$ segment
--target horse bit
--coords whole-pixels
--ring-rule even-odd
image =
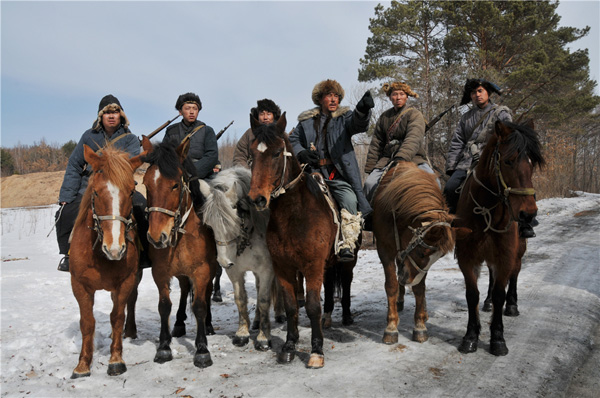
[[[95,197],[96,193],[94,191],[91,196],[91,203],[92,215],[94,223],[93,227],[88,227],[97,233],[97,237],[93,245],[92,249],[96,249],[95,248],[99,241],[103,240],[103,230],[101,225],[101,221],[107,221],[114,220],[122,222],[125,224],[125,238],[134,244],[134,239],[130,236],[129,231],[133,230],[136,224],[133,219],[133,207],[128,219],[119,215],[110,215],[98,216],[96,212],[95,205]]]
[[[473,196],[472,192],[468,192],[476,206],[473,210],[473,214],[481,214],[484,218],[487,225],[483,232],[490,230],[499,233],[506,233],[510,228],[513,221],[516,221],[513,214],[512,207],[509,200],[509,195],[531,196],[535,195],[535,188],[512,188],[507,185],[502,175],[500,167],[500,161],[499,142],[498,142],[494,151],[493,159],[490,163],[494,162],[494,169],[496,176],[498,188],[504,191],[496,193],[483,184],[484,183],[477,178],[475,170],[474,168],[472,174],[475,181],[493,195],[499,199],[498,203],[489,209],[482,206],[477,202]],[[492,227],[492,217],[491,210],[495,209],[501,203],[507,206],[510,218],[509,219],[507,225],[503,230],[499,230]]]
[[[180,191],[178,207],[175,212],[161,207],[151,207],[145,209],[146,217],[149,217],[151,212],[158,212],[166,214],[169,216],[174,218],[174,224],[171,230],[169,247],[173,247],[176,245],[178,237],[178,233],[185,234],[186,232],[183,227],[193,207],[193,203],[191,203],[189,207],[182,216],[182,206],[185,194],[189,197],[191,194],[189,187],[189,181],[186,181],[182,174],[181,179],[181,185],[182,187]]]

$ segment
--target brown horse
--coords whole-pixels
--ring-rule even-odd
[[[306,279],[306,311],[311,323],[311,353],[307,366],[311,368],[320,368],[324,366],[323,346],[323,334],[321,320],[320,293],[324,280],[325,269],[334,265],[337,260],[333,249],[338,231],[334,221],[333,214],[314,176],[304,173],[293,153],[291,145],[285,132],[286,119],[285,112],[275,124],[261,125],[251,116],[251,127],[256,138],[251,146],[253,160],[251,186],[248,196],[258,209],[270,208],[271,213],[266,237],[275,273],[284,291],[284,299],[288,324],[286,341],[277,357],[279,363],[289,363],[295,358],[295,347],[299,337],[298,327],[297,272],[300,271]]]
[[[387,324],[382,341],[387,344],[398,343],[398,311],[402,310],[406,286],[411,286],[415,297],[416,305],[414,316],[413,340],[423,342],[429,339],[425,323],[428,319],[425,294],[425,280],[428,271],[435,261],[454,248],[455,239],[463,237],[469,230],[450,227],[454,216],[449,214],[444,198],[434,175],[421,170],[413,162],[399,162],[391,167],[382,179],[374,198],[373,207],[373,230],[376,241],[377,249],[385,274],[385,287],[388,304]]]
[[[95,328],[95,321],[93,313],[94,295],[97,290],[106,290],[111,292],[113,307],[110,316],[112,331],[111,355],[109,361],[108,374],[112,376],[124,373],[127,369],[122,357],[122,335],[125,318],[125,307],[132,291],[137,287],[138,253],[135,242],[137,237],[133,215],[132,195],[135,189],[134,170],[142,164],[139,156],[129,159],[129,154],[118,150],[110,146],[103,148],[97,153],[84,144],[84,158],[93,171],[81,203],[79,213],[73,228],[70,253],[70,269],[72,290],[80,308],[80,325],[82,336],[82,347],[77,367],[73,371],[71,378],[85,377],[90,375],[90,366],[93,354],[93,339]]]
[[[194,365],[201,368],[212,366],[212,361],[207,345],[206,334],[215,333],[211,325],[210,298],[212,291],[212,281],[218,267],[214,237],[209,229],[202,223],[195,210],[201,205],[192,201],[201,197],[197,184],[191,185],[189,175],[193,170],[193,165],[184,166],[189,148],[189,141],[185,141],[176,148],[167,142],[153,147],[148,138],[143,136],[142,145],[149,154],[142,159],[150,164],[146,171],[143,182],[147,189],[148,217],[149,224],[148,239],[151,244],[150,254],[153,264],[152,271],[153,277],[159,291],[159,311],[161,319],[161,329],[155,362],[162,363],[172,360],[172,355],[170,347],[171,335],[169,328],[169,320],[172,304],[170,298],[170,281],[172,277],[180,277],[180,282],[190,278],[193,299],[191,307],[196,318],[197,332],[195,341],[196,351],[194,358]],[[193,200],[191,191],[195,186],[198,191]]]
[[[455,255],[465,280],[469,318],[466,333],[459,348],[462,353],[476,352],[481,328],[478,309],[479,299],[477,280],[482,262],[486,261],[493,275],[492,300],[493,307],[491,327],[490,352],[495,355],[506,355],[508,351],[503,334],[502,310],[506,299],[506,287],[511,277],[515,282],[521,267],[521,259],[526,250],[526,239],[519,238],[517,221],[530,223],[537,211],[531,178],[535,167],[544,164],[538,137],[531,124],[523,125],[497,121],[492,135],[483,150],[478,164],[466,181],[458,203],[456,224],[470,228],[473,232],[465,239],[456,243]]]

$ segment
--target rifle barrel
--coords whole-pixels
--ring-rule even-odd
[[[147,136],[148,138],[149,139],[156,135],[157,134],[166,127],[179,117],[181,115],[177,115],[176,117],[170,120],[169,120],[162,125],[160,126],[152,132]]]
[[[232,120],[228,125],[221,130],[219,132],[216,136],[216,140],[218,140],[225,132],[233,123],[234,121]]]

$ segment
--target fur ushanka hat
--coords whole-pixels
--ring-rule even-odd
[[[487,81],[483,79],[468,79],[464,87],[463,96],[461,100],[460,105],[468,104],[471,100],[470,94],[474,90],[481,86],[486,90],[489,96],[496,92],[498,95],[502,95],[501,89],[495,84],[491,82]]]
[[[415,98],[419,98],[418,94],[413,91],[412,90],[409,85],[403,82],[395,81],[397,82],[387,83],[383,84],[382,89],[383,92],[389,97],[392,93],[393,91],[400,90],[404,92],[407,96],[411,96]]]
[[[180,111],[184,104],[189,103],[196,104],[198,107],[199,112],[202,108],[202,104],[198,96],[194,93],[189,92],[179,96],[176,102],[175,109],[179,111]]]
[[[340,104],[345,94],[345,93],[341,85],[335,80],[327,79],[319,83],[313,88],[312,95],[312,99],[314,104],[321,107],[320,101],[324,95],[331,93],[337,94],[339,97]]]
[[[254,118],[258,119],[259,113],[263,111],[271,112],[274,117],[274,121],[278,121],[281,115],[281,109],[271,100],[265,98],[257,101],[257,107],[251,108],[251,113]]]
[[[121,123],[126,129],[129,125],[129,121],[119,101],[116,97],[110,94],[103,97],[99,103],[98,112],[98,117],[94,123],[92,128],[95,129],[101,124],[103,114],[109,111],[119,111],[121,118]]]

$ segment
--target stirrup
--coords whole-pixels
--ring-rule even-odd
[[[69,257],[70,256],[66,255],[60,260],[58,267],[57,266],[57,270],[65,272],[69,272]]]

